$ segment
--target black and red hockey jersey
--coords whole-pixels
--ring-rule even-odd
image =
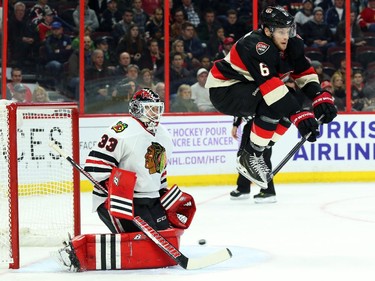
[[[304,46],[303,39],[298,36],[289,39],[286,50],[282,52],[276,47],[271,38],[267,37],[262,30],[257,30],[249,33],[236,42],[226,57],[221,60],[215,61],[205,85],[206,88],[225,87],[241,82],[254,82],[258,87],[266,103],[276,111],[281,113],[285,116],[300,109],[298,103],[294,101],[292,95],[288,95],[289,90],[284,84],[290,75],[296,82],[297,86],[303,90],[303,87],[309,83],[316,83],[315,90],[320,88],[318,76],[308,60],[304,54]],[[316,95],[316,93],[306,93],[310,98]]]

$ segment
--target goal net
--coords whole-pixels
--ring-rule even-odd
[[[0,215],[0,265],[18,269],[20,265],[19,246],[47,246],[58,245],[67,238],[68,233],[75,235],[80,234],[79,183],[79,175],[68,162],[49,147],[49,143],[53,141],[72,156],[79,164],[78,121],[77,104],[66,103],[30,104],[18,104],[0,99]]]

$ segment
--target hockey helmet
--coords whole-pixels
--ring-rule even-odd
[[[268,6],[262,11],[261,16],[262,28],[263,30],[266,26],[267,27],[272,31],[270,32],[274,32],[275,28],[290,28],[290,32],[289,36],[293,38],[296,34],[296,25],[294,21],[294,17],[287,11],[281,6]]]
[[[158,124],[161,116],[164,112],[164,103],[160,99],[159,95],[155,92],[147,88],[142,89],[135,92],[129,104],[129,111],[132,116],[137,119],[148,125],[150,129],[154,130]]]

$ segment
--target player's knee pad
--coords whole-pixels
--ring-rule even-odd
[[[163,196],[161,199],[161,204],[165,209],[168,219],[172,226],[178,228],[185,229],[189,227],[193,219],[194,215],[196,211],[196,207],[194,199],[191,195],[181,191],[177,185],[173,185]]]

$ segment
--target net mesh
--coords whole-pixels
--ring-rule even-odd
[[[68,162],[48,146],[52,140],[72,156],[72,149],[72,109],[65,109],[29,107],[24,108],[20,107],[17,110],[17,143],[18,175],[10,173],[8,160],[11,147],[8,141],[7,134],[9,134],[9,117],[7,111],[0,107],[0,132],[2,153],[0,171],[0,260],[5,263],[12,259],[10,247],[11,236],[10,231],[10,215],[11,209],[9,197],[9,181],[11,177],[17,176],[18,184],[18,192],[20,245],[37,246],[46,246],[57,245],[66,239],[68,233],[74,233],[74,223],[73,168]]]

